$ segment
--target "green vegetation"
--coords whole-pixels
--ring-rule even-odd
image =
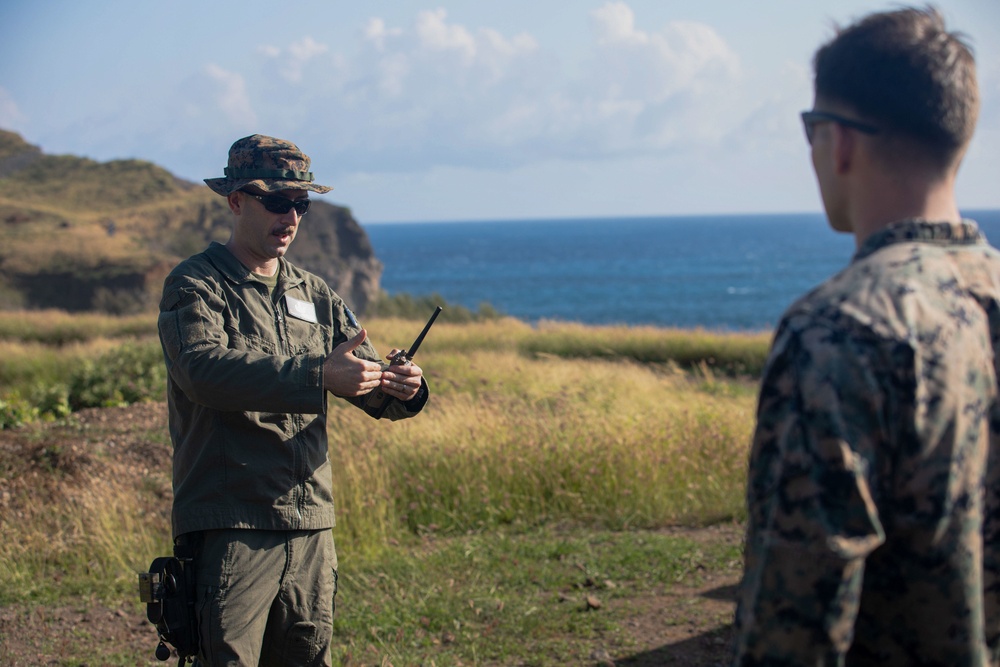
[[[492,305],[485,303],[481,304],[477,311],[472,311],[464,307],[452,304],[447,304],[439,294],[433,294],[429,296],[415,297],[406,293],[390,295],[383,291],[368,307],[367,316],[381,318],[414,319],[414,320],[427,319],[436,306],[440,305],[447,308],[446,320],[455,323],[461,323],[502,318],[502,314],[495,310]]]
[[[155,318],[148,316],[113,317],[93,314],[71,315],[58,311],[33,311],[29,312],[0,312],[0,429],[18,426],[36,420],[50,420],[66,416],[69,412],[89,407],[121,406],[147,400],[164,400],[165,372],[155,332]]]
[[[735,546],[723,544],[701,545],[683,537],[644,532],[566,531],[547,529],[515,534],[500,531],[426,543],[423,549],[398,549],[384,553],[377,565],[341,561],[342,575],[338,606],[342,613],[337,622],[336,664],[374,664],[379,657],[396,665],[428,664],[428,655],[438,664],[526,664],[543,665],[594,664],[589,658],[595,645],[616,641],[616,622],[612,615],[588,612],[587,596],[612,608],[676,582],[697,582],[705,572],[731,571],[738,567],[741,555]]]
[[[618,637],[615,615],[587,613],[587,594],[611,605],[682,580],[690,585],[706,572],[731,572],[740,559],[736,546],[705,545],[657,531],[673,526],[701,526],[742,520],[746,451],[753,423],[754,380],[767,346],[767,337],[550,323],[533,326],[505,317],[455,323],[442,315],[417,357],[435,396],[419,419],[378,423],[342,401],[329,401],[330,450],[338,505],[337,541],[342,575],[335,643],[341,664],[582,664],[599,638]],[[169,548],[170,456],[162,404],[150,405],[145,422],[113,428],[68,412],[87,406],[163,400],[162,362],[152,319],[101,317],[76,320],[57,313],[0,313],[0,416],[7,425],[47,418],[11,431],[0,458],[0,604],[23,610],[87,599],[93,604],[130,604],[140,614],[134,575]],[[378,350],[409,344],[429,312],[421,302],[417,319],[371,317],[365,323]],[[67,664],[81,664],[86,655],[103,664],[135,664],[137,656],[120,647],[99,653],[82,639]]]
[[[535,360],[558,358],[603,360],[648,364],[654,372],[662,374],[688,369],[701,378],[702,390],[742,391],[739,383],[715,383],[715,374],[727,378],[756,377],[761,371],[770,338],[767,334],[736,334],[637,327],[592,327],[571,323],[544,322],[535,327],[501,315],[485,304],[476,312],[446,303],[439,295],[415,297],[400,295],[377,300],[371,322],[365,322],[378,349],[406,346],[419,331],[419,325],[439,303],[446,307],[421,353],[421,360],[430,348],[450,352],[443,361],[446,385],[437,391],[450,392],[466,354],[478,351],[514,353],[518,357]],[[111,316],[91,313],[73,314],[51,310],[47,311],[0,311],[0,428],[15,426],[37,419],[50,420],[82,408],[123,405],[146,400],[163,400],[164,378],[154,315]],[[477,396],[485,386],[477,381],[462,390]]]

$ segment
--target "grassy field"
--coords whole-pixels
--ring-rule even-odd
[[[397,423],[375,422],[344,402],[330,401],[329,433],[338,504],[337,542],[342,574],[335,642],[340,664],[577,664],[598,639],[617,636],[615,615],[585,612],[589,593],[609,604],[676,582],[735,567],[740,553],[732,543],[704,545],[667,529],[742,521],[746,453],[753,424],[755,380],[766,353],[768,335],[544,323],[533,327],[510,318],[451,324],[443,314],[417,356],[432,389],[432,400],[419,418]],[[92,605],[124,605],[127,614],[142,615],[135,593],[135,573],[169,550],[169,445],[162,418],[163,378],[153,318],[74,318],[58,313],[0,313],[0,414],[13,428],[0,444],[0,602],[13,618],[31,618],[32,611],[83,600]],[[82,422],[73,411],[90,406],[118,406],[151,400],[148,423],[131,417],[121,433],[92,415]],[[365,322],[378,350],[410,344],[422,322],[383,318]],[[133,647],[90,654],[90,664],[138,664]],[[82,639],[59,664],[83,664],[80,652],[99,651]],[[568,591],[575,601],[565,605],[542,603]]]

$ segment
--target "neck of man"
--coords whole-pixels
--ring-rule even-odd
[[[961,218],[954,192],[955,178],[954,172],[943,177],[911,172],[889,171],[871,172],[856,183],[856,196],[852,198],[849,213],[853,233],[859,248],[872,234],[896,222],[913,219],[921,219],[933,222],[959,222]]]
[[[279,262],[278,258],[265,258],[257,257],[247,252],[230,238],[225,247],[249,270],[253,273],[264,276],[273,276],[278,270],[279,266]]]

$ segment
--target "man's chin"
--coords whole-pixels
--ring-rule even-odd
[[[284,255],[290,247],[291,243],[291,239],[286,242],[276,244],[273,248],[273,252],[275,257],[280,257]]]

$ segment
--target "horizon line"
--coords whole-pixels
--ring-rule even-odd
[[[653,214],[593,215],[580,216],[564,215],[542,216],[465,218],[397,220],[388,219],[369,221],[358,220],[359,224],[366,225],[399,224],[479,224],[502,223],[551,222],[589,222],[635,220],[672,220],[702,218],[764,218],[810,216],[827,217],[824,211],[809,211],[734,213],[689,213]],[[1000,206],[995,207],[978,207],[960,208],[960,213],[964,216],[973,216],[978,213],[1000,213]]]

